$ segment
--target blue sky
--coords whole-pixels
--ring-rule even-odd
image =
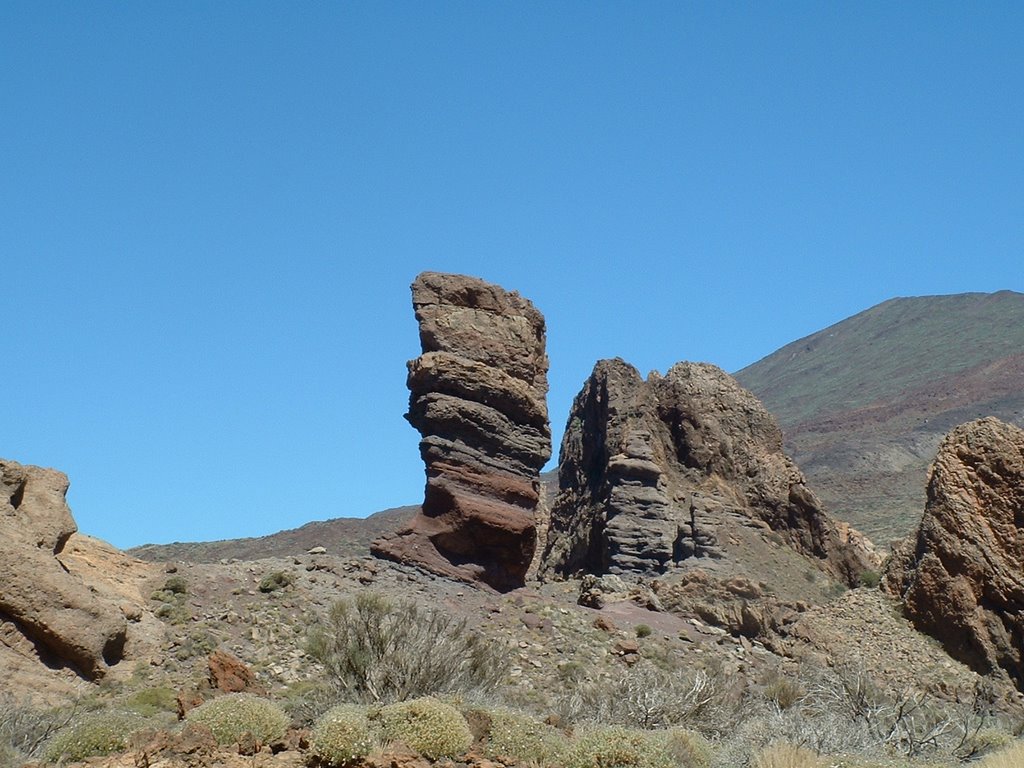
[[[496,3],[38,2],[0,2],[0,278],[4,287],[1,457],[63,469],[72,479],[69,499],[81,530],[121,545],[259,535],[335,516],[355,516],[420,500],[424,481],[415,431],[406,424],[405,361],[419,353],[408,285],[424,269],[475,274],[527,295],[548,317],[552,421],[559,436],[572,398],[598,359],[620,355],[644,371],[700,359],[734,371],[792,341],[893,296],[1024,288],[1024,6],[1018,3]]]

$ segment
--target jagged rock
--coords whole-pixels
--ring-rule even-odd
[[[919,629],[937,637],[953,657],[982,673],[1003,671],[1024,691],[1024,430],[991,417],[956,426],[944,439],[931,468],[925,509],[917,534],[897,547],[885,575],[885,587],[903,600],[905,612]]]
[[[546,401],[548,361],[545,350],[545,319],[527,299],[472,277],[427,272],[419,275],[411,287],[423,354],[409,363],[408,385],[411,392],[408,420],[422,435],[420,451],[426,465],[427,483],[422,511],[407,528],[372,544],[375,555],[418,565],[438,574],[465,580],[480,581],[501,590],[522,586],[536,546],[536,511],[540,496],[539,472],[551,453]]]
[[[55,470],[21,465],[13,461],[0,460],[0,572],[4,573],[0,587],[0,619],[12,622],[48,659],[67,664],[89,678],[101,678],[107,667],[122,659],[128,624],[117,605],[93,593],[80,578],[69,572],[59,558],[76,527],[65,499],[69,483],[65,475]]]
[[[567,575],[576,572],[649,575],[662,573],[675,563],[694,560],[707,561],[723,557],[723,544],[737,526],[769,531],[831,575],[851,585],[871,563],[871,557],[849,532],[841,533],[806,486],[802,474],[782,450],[782,436],[776,422],[756,398],[716,366],[679,362],[663,377],[653,372],[646,382],[634,368],[620,359],[600,361],[574,402],[562,445],[559,473],[559,492],[553,507],[543,572]]]

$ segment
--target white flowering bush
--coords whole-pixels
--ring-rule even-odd
[[[139,714],[132,712],[108,711],[100,711],[84,715],[60,730],[49,740],[43,749],[42,756],[45,761],[51,763],[62,762],[77,762],[90,757],[107,755],[127,749],[129,737],[145,725],[145,719]]]
[[[568,748],[568,739],[562,732],[525,714],[506,709],[497,709],[489,712],[490,725],[485,748],[487,756],[493,758],[511,758],[518,762],[544,766],[553,766],[560,765]]]
[[[347,765],[368,754],[374,745],[365,707],[351,704],[341,704],[325,712],[315,723],[312,732],[311,740],[312,754],[324,765],[338,767]]]
[[[647,731],[623,726],[593,726],[579,732],[567,755],[564,768],[675,768],[675,764],[668,749],[664,732]]]
[[[456,708],[431,696],[397,703],[381,708],[379,715],[383,737],[387,741],[400,741],[423,756],[432,759],[456,757],[465,753],[472,743],[472,735],[466,720]]]
[[[236,743],[246,734],[251,734],[261,743],[266,744],[283,738],[289,723],[289,718],[280,707],[268,700],[248,694],[239,693],[222,696],[206,702],[188,713],[186,717],[187,722],[204,725],[210,729],[219,744],[228,745]]]

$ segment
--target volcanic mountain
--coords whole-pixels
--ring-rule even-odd
[[[1009,423],[1024,425],[1024,294],[1004,290],[993,294],[976,293],[892,299],[788,345],[734,375],[767,405],[784,431],[785,445],[829,510],[881,544],[910,533],[919,520],[924,503],[928,467],[944,434],[959,423],[991,415]]]

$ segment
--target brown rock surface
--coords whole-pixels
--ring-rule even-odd
[[[76,528],[65,499],[69,481],[64,474],[54,470],[21,465],[15,462],[0,460],[0,570],[4,575],[0,590],[0,620],[15,628],[29,640],[44,659],[56,664],[67,664],[86,677],[95,678],[103,675],[107,667],[121,659],[126,641],[126,620],[116,604],[95,594],[81,578],[71,573],[59,558]]]
[[[941,444],[931,469],[925,511],[916,535],[898,547],[886,572],[886,588],[903,599],[905,612],[918,628],[939,639],[951,655],[982,673],[1002,670],[1024,691],[1024,477],[1024,430],[991,417],[965,423],[952,430]]]
[[[233,693],[246,692],[263,693],[263,688],[257,682],[254,674],[250,667],[233,655],[221,649],[216,649],[207,659],[208,673],[208,681],[211,689],[225,693]]]
[[[653,372],[646,382],[632,366],[619,359],[600,361],[574,402],[565,433],[560,460],[560,489],[553,508],[544,571],[565,574],[582,570],[594,573],[659,575],[675,564],[711,563],[723,558],[738,529],[768,532],[829,574],[851,585],[872,563],[871,556],[848,531],[842,534],[806,485],[800,471],[783,452],[781,431],[760,402],[723,371],[709,364],[678,363],[663,377]]]
[[[545,352],[545,320],[527,299],[472,277],[427,272],[419,275],[412,286],[413,303],[419,325],[423,355],[409,363],[410,408],[407,418],[423,437],[419,447],[426,466],[427,483],[422,511],[407,528],[376,541],[371,550],[378,556],[418,565],[441,575],[482,582],[501,590],[522,586],[536,545],[536,511],[540,496],[539,471],[550,456],[550,433],[546,403],[548,359]]]

